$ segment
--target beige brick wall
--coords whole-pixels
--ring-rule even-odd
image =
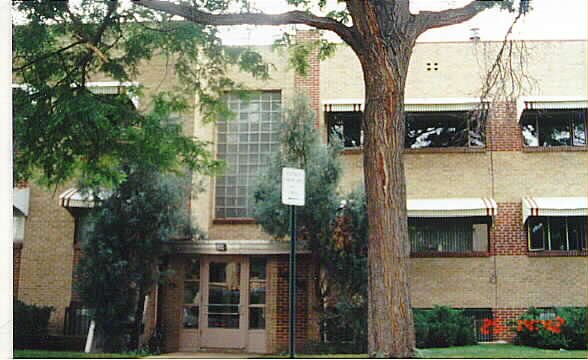
[[[456,307],[496,307],[496,286],[493,282],[494,266],[492,258],[484,257],[480,258],[411,258],[411,295],[413,307],[431,307],[435,305],[448,305]]]
[[[588,280],[588,274],[585,270],[588,265],[588,257],[537,257],[515,256],[497,256],[496,260],[497,264],[497,280],[499,303],[499,307],[527,307],[532,305],[537,307],[558,306],[587,306]]]
[[[72,288],[72,271],[74,250],[73,246],[74,234],[74,217],[64,208],[58,205],[58,196],[68,187],[61,187],[49,192],[36,186],[31,186],[29,215],[25,225],[25,234],[21,256],[19,289],[18,298],[25,303],[52,306],[57,310],[51,314],[50,325],[50,332],[60,332],[63,328],[64,310],[70,303]]]

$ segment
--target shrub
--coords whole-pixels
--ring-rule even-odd
[[[419,348],[440,347],[459,346],[475,344],[476,340],[474,329],[471,318],[467,317],[462,311],[443,306],[436,306],[431,310],[422,310],[416,309],[413,311],[414,315],[416,346]]]
[[[48,334],[48,324],[51,313],[54,309],[53,307],[33,305],[29,305],[14,298],[13,303],[14,326],[13,330],[14,342],[14,348],[21,349],[34,347],[37,344],[46,342]]]
[[[541,311],[532,307],[524,314],[523,314],[517,323],[515,343],[523,345],[548,349],[587,349],[586,324],[586,308],[565,307],[553,309],[557,320],[549,320],[541,319]]]

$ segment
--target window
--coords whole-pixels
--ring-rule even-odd
[[[338,136],[343,140],[344,148],[351,148],[360,147],[363,145],[362,118],[362,112],[356,111],[351,111],[347,112],[328,112],[326,116],[327,118],[328,138],[330,142],[333,136]]]
[[[411,218],[409,221],[409,235],[411,243],[411,252],[458,252],[481,251],[487,251],[488,245],[488,226],[485,219],[471,218]]]
[[[198,328],[199,318],[200,292],[200,263],[198,258],[190,258],[185,265],[185,274],[183,304],[184,302],[183,311],[183,327],[188,329],[193,328]]]
[[[578,146],[586,146],[586,109],[561,109],[559,110],[525,110],[522,115],[521,121],[522,125],[522,133],[525,145],[531,147]]]
[[[90,214],[90,210],[86,209],[76,209],[74,214],[75,218],[75,228],[74,243],[80,245],[88,240],[89,237],[94,228],[94,224]]]
[[[267,165],[267,161],[271,154],[277,151],[279,147],[279,132],[281,112],[281,100],[279,92],[257,92],[249,94],[246,98],[242,98],[235,94],[227,94],[225,98],[230,110],[236,115],[234,119],[218,121],[217,153],[218,158],[224,160],[227,166],[224,175],[216,178],[215,213],[215,218],[250,218],[253,214],[253,200],[251,196],[251,192],[257,180],[258,172]]]
[[[266,293],[266,259],[261,257],[251,257],[250,262],[249,287],[250,294],[249,295],[249,329],[265,329],[265,315]]]
[[[582,250],[586,249],[586,217],[580,216],[570,216],[566,217],[558,216],[543,217],[535,216],[528,219],[528,242],[530,251],[569,251]]]
[[[440,111],[436,112],[406,112],[406,130],[405,147],[413,149],[426,148],[467,147],[485,147],[485,141],[484,126],[486,115],[486,111]]]

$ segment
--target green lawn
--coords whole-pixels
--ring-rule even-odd
[[[587,359],[588,352],[584,350],[565,351],[553,350],[547,350],[529,347],[504,344],[486,344],[484,345],[478,345],[458,347],[420,349],[418,355],[419,358],[429,358],[433,359],[438,358],[505,358],[518,359],[522,358],[526,359],[543,358],[554,359],[558,358],[577,359]],[[309,355],[299,354],[296,358],[367,358],[366,354],[351,354]]]
[[[137,356],[126,354],[89,354],[81,352],[52,351],[41,350],[14,350],[14,358],[51,358],[55,359],[78,358],[140,358]]]
[[[422,358],[531,358],[562,358],[587,359],[588,352],[584,350],[561,351],[557,350],[547,350],[530,347],[520,346],[505,344],[487,344],[485,345],[478,345],[458,347],[442,348],[432,348],[419,350],[419,356]]]

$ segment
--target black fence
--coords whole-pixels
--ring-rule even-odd
[[[89,328],[90,322],[90,314],[88,309],[82,306],[71,305],[65,309],[64,328],[64,335],[73,336],[86,336]]]

